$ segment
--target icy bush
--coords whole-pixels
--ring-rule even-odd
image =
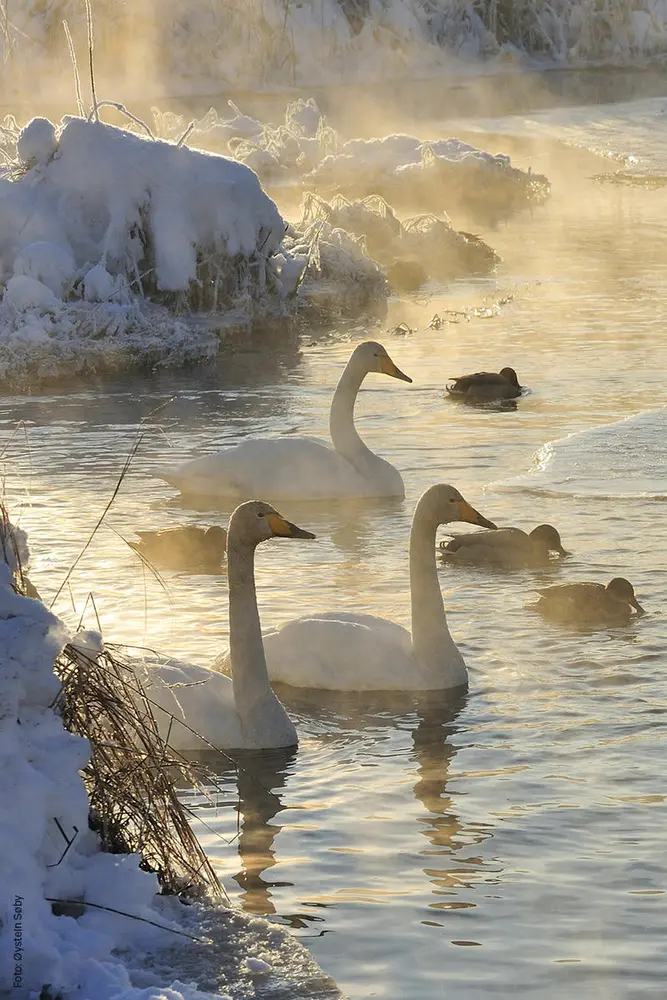
[[[442,280],[450,280],[463,275],[488,273],[500,260],[493,249],[480,238],[454,229],[449,219],[429,215],[421,216],[401,222],[392,209],[381,197],[373,196],[352,202],[337,194],[329,203],[311,193],[305,197],[302,227],[307,230],[316,227],[318,220],[325,220],[332,227],[344,229],[363,241],[363,247],[387,272],[396,275],[403,273],[406,262],[419,265],[410,269],[422,276],[417,285],[430,277]]]

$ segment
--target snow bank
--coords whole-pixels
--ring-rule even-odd
[[[161,932],[142,924],[91,909],[76,920],[69,916],[55,916],[49,899],[86,900],[128,911],[142,917],[157,919],[151,904],[158,887],[154,876],[140,870],[135,857],[103,855],[96,849],[96,838],[88,829],[88,801],[79,770],[88,762],[88,742],[65,731],[51,706],[60,688],[52,667],[68,636],[61,622],[38,601],[17,595],[12,586],[12,570],[5,560],[0,560],[0,770],[4,807],[0,816],[0,883],[2,887],[0,950],[0,988],[22,998],[50,983],[54,993],[96,982],[95,1000],[111,998],[131,984],[123,965],[111,957],[112,949],[155,940]],[[27,556],[23,539],[22,565]]]
[[[294,315],[300,305],[295,292],[307,258],[293,257],[284,241],[286,224],[253,170],[232,158],[142,136],[128,130],[78,118],[67,119],[59,131],[46,119],[36,118],[20,131],[6,118],[4,139],[13,138],[16,163],[0,180],[0,380],[18,383],[136,367],[177,366],[209,359],[232,334]],[[303,102],[294,106],[294,127],[304,135],[320,118],[316,109]],[[238,114],[233,130],[252,134],[249,120]],[[359,254],[348,251],[350,271]]]
[[[103,266],[112,277],[121,275],[128,285],[135,284],[166,292],[186,292],[197,277],[198,254],[253,255],[261,248],[266,258],[280,245],[285,225],[274,203],[262,190],[256,174],[230,159],[155,140],[147,139],[120,128],[81,119],[68,119],[56,140],[52,124],[36,118],[21,131],[17,151],[26,170],[23,177],[0,188],[0,264],[5,272],[14,265],[17,252],[27,254],[35,244],[41,245],[35,271],[57,272],[60,292],[64,284],[84,278],[89,268]]]
[[[69,637],[62,623],[37,600],[21,596],[13,589],[13,571],[29,562],[25,536],[4,522],[0,526],[0,792],[4,806],[0,814],[0,992],[21,1000],[39,995],[92,1000],[214,1000],[195,983],[204,977],[217,996],[252,996],[247,980],[260,972],[276,989],[264,996],[312,996],[315,982],[321,986],[320,997],[340,996],[303,949],[281,929],[234,912],[197,904],[187,907],[174,897],[157,896],[157,877],[141,869],[138,856],[101,853],[96,835],[88,827],[88,800],[80,773],[90,755],[87,741],[64,730],[61,720],[51,707],[60,689],[52,665]],[[95,637],[87,634],[78,643],[93,651]],[[179,930],[198,939],[195,943],[177,935]],[[208,938],[215,932],[215,946]]]
[[[283,0],[221,0],[215,4],[202,4],[194,0],[167,0],[156,6],[152,0],[136,0],[125,7],[114,0],[97,0],[95,5],[96,63],[99,91],[117,89],[119,79],[126,78],[134,93],[210,93],[222,90],[408,78],[505,63],[576,65],[604,60],[636,65],[667,52],[667,6],[663,0],[646,0],[642,4],[604,0],[556,0],[552,2],[474,3],[461,0],[320,0],[316,3],[288,3]],[[62,71],[67,52],[60,22],[66,17],[74,36],[82,65],[86,41],[84,5],[65,0],[54,0],[47,4],[13,4],[7,10],[8,24],[0,36],[8,87],[18,94],[34,92],[35,79],[61,82],[69,98],[71,82]]]
[[[264,124],[245,115],[230,101],[234,116],[228,119],[220,118],[213,107],[193,126],[192,141],[205,148],[222,149],[257,172],[263,183],[277,195],[286,186],[325,194],[341,193],[353,199],[378,194],[395,204],[436,213],[462,211],[476,223],[490,225],[548,197],[550,188],[546,177],[513,167],[509,155],[490,153],[454,137],[427,141],[411,135],[397,134],[367,139],[355,138],[344,141],[321,114],[313,97],[306,102],[300,100],[287,106],[284,124]],[[153,109],[157,127],[171,137],[184,132],[185,120],[176,116],[166,116]]]

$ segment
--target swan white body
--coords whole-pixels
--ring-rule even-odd
[[[229,522],[227,548],[229,591],[229,613],[231,678],[203,667],[167,659],[145,660],[135,668],[143,683],[161,734],[177,750],[199,749],[207,745],[228,749],[262,749],[291,746],[297,743],[296,730],[270,684],[264,654],[254,579],[254,551],[259,542],[271,537],[314,538],[312,534],[304,531],[284,519],[270,506],[260,501],[250,501],[237,508]]]
[[[264,635],[264,645],[269,674],[272,680],[300,687],[334,690],[438,690],[459,687],[467,684],[467,672],[464,661],[449,632],[437,573],[435,543],[437,529],[440,524],[463,521],[489,527],[495,526],[471,507],[452,486],[438,485],[427,490],[418,503],[414,515],[410,539],[410,577],[412,616],[412,635],[398,624],[372,615],[340,612],[314,615],[289,622],[279,630]]]
[[[370,451],[358,435],[354,425],[354,404],[362,382],[369,372],[376,371],[410,382],[409,378],[396,367],[382,345],[366,341],[355,349],[341,377],[333,397],[330,415],[331,444],[312,437],[256,438],[213,454],[189,461],[172,471],[164,470],[156,474],[187,495],[245,497],[261,495],[268,496],[273,500],[290,499],[310,500],[404,495],[404,486],[400,473],[391,464]]]

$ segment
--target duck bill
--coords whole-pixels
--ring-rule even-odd
[[[399,369],[388,356],[381,359],[381,371],[385,374],[407,382],[411,384],[413,380]]]
[[[464,500],[458,500],[459,521],[470,523],[491,529],[496,529],[497,525],[485,517]]]
[[[277,513],[267,515],[267,519],[274,536],[296,539],[315,539],[315,534],[302,528],[287,520]]]
[[[640,605],[636,598],[632,598],[630,601],[631,606],[636,610],[638,614],[642,615],[646,613],[644,608]]]

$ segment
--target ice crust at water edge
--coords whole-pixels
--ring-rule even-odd
[[[493,483],[493,489],[510,490],[524,490],[566,495],[617,499],[641,496],[659,498],[667,496],[664,470],[667,465],[667,407],[642,412],[612,423],[576,432],[554,441],[547,442],[536,455],[534,467],[522,475]]]

